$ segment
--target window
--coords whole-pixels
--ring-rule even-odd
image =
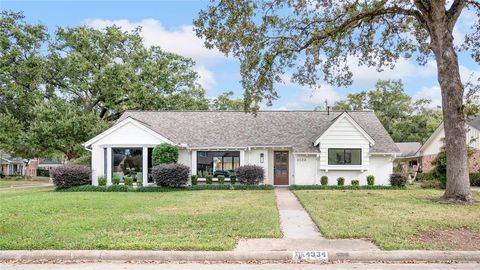
[[[240,166],[240,151],[197,151],[197,175],[202,178],[209,174],[218,177],[219,175],[223,175],[228,178],[232,172],[238,167]]]
[[[125,176],[133,177],[134,181],[141,181],[142,177],[142,148],[112,148],[112,177],[116,176],[123,180]]]
[[[361,165],[361,149],[328,149],[328,164],[331,165]]]

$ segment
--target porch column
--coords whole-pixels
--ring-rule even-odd
[[[106,176],[107,182],[107,186],[113,185],[112,184],[112,149],[113,148],[109,147],[107,149],[107,171],[106,169],[107,174]]]
[[[193,151],[191,151],[191,175],[197,175],[197,151],[195,150]]]
[[[143,186],[147,186],[148,184],[148,147],[143,147],[142,156],[142,184]]]
[[[242,166],[246,164],[245,157],[245,150],[240,150],[240,154],[239,158],[240,166]]]

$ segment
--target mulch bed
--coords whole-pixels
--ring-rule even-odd
[[[423,232],[416,237],[416,239],[423,243],[428,244],[432,246],[436,249],[449,250],[480,251],[480,233],[476,232],[466,229],[449,229],[447,230],[440,230]]]

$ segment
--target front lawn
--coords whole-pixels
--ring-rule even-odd
[[[216,191],[212,190],[153,193],[134,192],[130,193],[78,192],[53,192],[51,188],[50,189],[16,190],[0,191],[0,249],[140,249],[163,250],[232,250],[238,237],[280,237],[279,219],[275,203],[275,196],[273,190],[257,191]]]
[[[39,184],[48,183],[48,180],[33,180],[35,181],[29,180],[6,180],[0,179],[0,187],[20,186],[23,185],[32,185]]]
[[[406,249],[448,249],[448,246],[441,246],[421,241],[419,234],[455,228],[466,229],[475,233],[480,233],[480,203],[465,206],[440,204],[434,201],[442,195],[442,191],[434,190],[408,189],[410,190],[366,190],[346,191],[324,190],[295,190],[294,192],[310,214],[324,236],[328,238],[368,238],[385,250]],[[480,194],[474,192],[475,198],[480,202]]]

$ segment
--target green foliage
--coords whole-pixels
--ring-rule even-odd
[[[359,186],[360,185],[359,180],[351,180],[351,186]]]
[[[444,148],[442,148],[440,152],[437,154],[436,158],[432,161],[432,165],[434,165],[435,166],[433,170],[433,175],[440,183],[440,188],[444,189],[446,188],[447,178],[447,161],[446,152]],[[469,148],[467,151],[467,156],[470,157],[474,152],[474,150]]]
[[[340,177],[338,178],[337,179],[337,186],[344,186],[345,180],[345,178],[344,177]]]
[[[195,186],[196,185],[198,184],[198,176],[196,175],[191,175],[191,185]]]
[[[398,187],[405,187],[407,181],[406,176],[400,173],[394,173],[390,175],[390,182],[391,186]]]
[[[40,168],[37,168],[37,172],[36,175],[39,176],[43,177],[47,177],[51,176],[49,174],[49,170]]]
[[[352,185],[348,186],[332,185],[328,186],[316,185],[294,185],[290,186],[291,191],[292,190],[390,190],[405,189],[405,187],[387,186],[378,185],[370,186],[354,186]]]
[[[209,174],[205,176],[206,182],[207,185],[211,185],[213,182],[213,176]]]
[[[324,186],[328,185],[328,176],[325,175],[321,177],[321,185]]]
[[[127,186],[133,186],[133,177],[129,176],[125,176],[124,179],[124,185]]]
[[[112,184],[115,185],[119,185],[120,183],[120,177],[116,176],[113,176],[112,179]]]
[[[231,185],[235,185],[236,183],[237,178],[236,175],[232,174],[231,174],[229,178],[230,178],[230,183]]]
[[[108,187],[102,186],[84,185],[80,185],[82,186],[78,186],[62,189],[57,189],[54,191],[59,192],[106,192],[107,188]]]
[[[471,173],[469,174],[470,182],[471,186],[474,186],[479,187],[480,185],[480,172],[475,172],[477,173]]]
[[[211,110],[224,111],[242,111],[244,108],[244,101],[242,98],[236,99],[232,99],[234,93],[233,91],[229,91],[222,94],[218,96],[214,99],[211,101],[210,108]]]
[[[375,181],[375,177],[372,175],[368,175],[367,178],[367,183],[369,186],[373,186]]]
[[[177,146],[166,143],[162,143],[154,148],[152,154],[152,162],[153,166],[158,166],[156,165],[164,164],[177,163],[179,154],[179,151]]]
[[[136,185],[137,183],[137,188],[139,188],[143,186],[143,184],[142,179],[138,178],[137,177]]]
[[[101,186],[106,186],[107,182],[106,177],[104,176],[99,176],[98,179],[98,185]]]
[[[225,176],[224,175],[220,175],[216,178],[218,179],[218,183],[222,185],[223,185],[225,180]]]
[[[106,188],[106,192],[127,192],[134,191],[133,187],[125,185],[111,185]]]

